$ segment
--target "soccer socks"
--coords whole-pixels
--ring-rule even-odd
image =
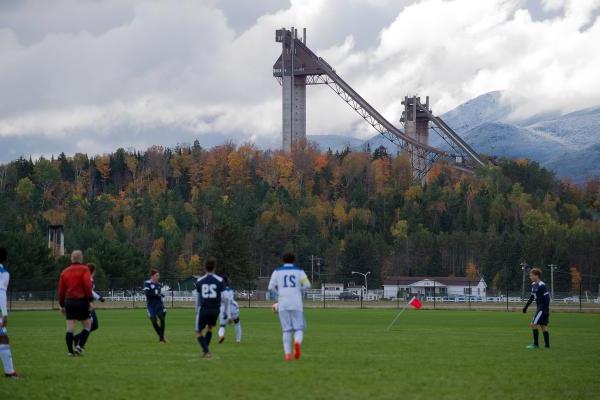
[[[221,339],[222,338],[225,336],[225,326],[221,325],[218,331],[218,335]]]
[[[303,331],[295,331],[294,334],[294,342],[297,343],[302,344],[303,340]]]
[[[74,353],[73,348],[73,338],[74,336],[72,332],[66,332],[65,338],[68,350],[69,353],[72,354]]]
[[[158,324],[157,322],[157,318],[155,317],[151,317],[153,318],[150,318],[152,325],[154,329],[159,337],[160,338],[162,338],[161,333],[161,328]]]
[[[236,342],[241,342],[242,336],[242,328],[240,323],[239,322],[235,324],[235,332]]]
[[[199,336],[198,338],[197,336],[197,340],[200,345],[202,349],[205,354],[209,352],[208,345],[205,337],[203,336]]]
[[[164,340],[164,336],[166,320],[165,316],[163,315],[164,316],[159,316],[160,322],[160,330],[159,334],[160,340]]]
[[[212,332],[210,331],[208,331],[205,336],[206,339],[207,349],[210,344],[210,342],[212,338]]]
[[[549,348],[550,346],[549,332],[548,331],[544,331],[543,334],[545,345],[546,348]]]
[[[288,331],[284,332],[283,333],[283,345],[285,354],[291,354],[292,352],[291,339],[292,341],[292,333]]]
[[[86,329],[85,329],[79,334],[78,347],[79,347],[83,349],[84,348],[90,333],[90,331]]]
[[[4,345],[0,345],[0,358],[2,361],[3,366],[5,374],[13,374],[15,373],[12,360],[12,357],[9,345],[3,344]]]
[[[539,345],[539,331],[538,329],[534,329],[532,330],[533,334],[534,345],[537,346]]]

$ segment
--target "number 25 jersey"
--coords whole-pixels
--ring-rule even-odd
[[[274,270],[269,283],[269,290],[278,292],[278,307],[279,311],[301,311],[303,308],[302,296],[304,290],[310,288],[310,283],[305,272],[300,268],[293,264],[284,264]]]

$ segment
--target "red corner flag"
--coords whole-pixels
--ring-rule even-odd
[[[413,308],[418,309],[422,308],[422,304],[420,300],[416,297],[414,297],[409,301],[408,305],[412,306]]]

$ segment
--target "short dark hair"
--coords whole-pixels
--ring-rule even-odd
[[[150,276],[153,276],[157,274],[158,273],[160,272],[156,269],[151,269],[150,272]]]
[[[530,273],[534,275],[535,275],[540,278],[542,277],[542,273],[540,269],[538,268],[535,268],[531,269]]]
[[[90,272],[90,273],[94,273],[96,271],[96,267],[94,263],[88,263],[87,266]]]
[[[7,258],[8,253],[5,247],[0,247],[0,263],[5,262]]]
[[[282,258],[284,263],[294,263],[295,261],[295,256],[293,253],[289,252],[288,252],[284,254]]]
[[[216,268],[216,263],[217,265],[216,259],[212,257],[209,257],[205,262],[205,270],[208,272],[214,272]]]

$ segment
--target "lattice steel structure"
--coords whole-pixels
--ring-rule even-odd
[[[273,75],[282,86],[282,141],[284,150],[291,151],[294,142],[306,138],[306,86],[322,84],[329,87],[379,133],[410,155],[414,178],[423,180],[434,163],[438,160],[443,159],[460,169],[469,171],[478,165],[485,165],[484,160],[441,119],[433,115],[429,107],[429,98],[423,105],[418,97],[406,97],[403,103],[405,107],[401,121],[404,125],[404,131],[392,124],[344,81],[327,62],[309,49],[306,44],[306,28],[302,39],[298,38],[297,30],[293,27],[289,30],[283,28],[276,31],[276,41],[282,43],[282,53],[273,66]],[[441,137],[449,146],[451,151],[442,150],[428,145],[428,137],[430,129]]]

